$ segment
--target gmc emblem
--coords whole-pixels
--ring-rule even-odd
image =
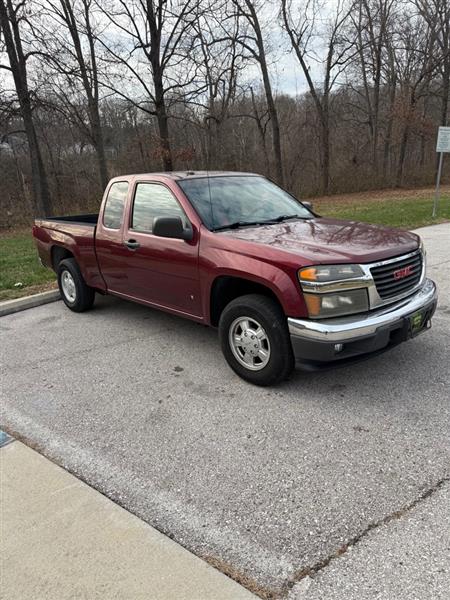
[[[410,265],[403,268],[397,270],[393,272],[394,279],[397,280],[402,279],[412,274],[414,268]]]

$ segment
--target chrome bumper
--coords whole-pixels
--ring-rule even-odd
[[[379,328],[394,325],[402,322],[404,317],[432,305],[437,301],[436,285],[430,279],[426,279],[421,289],[413,295],[393,305],[362,315],[356,315],[332,319],[318,320],[288,318],[288,328],[291,336],[311,341],[324,342],[345,342],[375,334]]]

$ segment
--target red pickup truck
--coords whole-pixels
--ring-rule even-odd
[[[271,385],[288,377],[295,365],[312,370],[334,363],[344,364],[381,352],[427,329],[437,303],[435,283],[425,277],[425,252],[419,237],[414,233],[357,222],[318,217],[310,208],[259,174],[228,172],[174,172],[124,176],[112,179],[105,192],[99,214],[35,220],[33,233],[42,263],[56,271],[62,298],[69,309],[80,313],[92,307],[96,293],[112,294],[219,328],[222,351],[231,368],[243,378],[257,385]]]

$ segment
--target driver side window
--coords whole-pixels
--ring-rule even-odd
[[[151,233],[153,229],[153,222],[156,217],[179,217],[183,220],[183,225],[186,226],[187,220],[183,210],[169,189],[163,185],[156,183],[138,183],[136,187],[133,205],[131,224],[131,229],[142,232]]]
[[[110,229],[119,229],[121,228],[124,209],[128,191],[128,182],[116,182],[111,185],[109,190],[105,205],[103,217],[103,225]]]

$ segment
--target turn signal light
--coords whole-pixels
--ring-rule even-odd
[[[301,279],[311,281],[316,281],[317,279],[317,269],[314,267],[311,267],[301,270]]]
[[[304,298],[307,306],[309,315],[313,317],[319,316],[321,309],[321,297],[318,295],[308,294],[304,294]]]

